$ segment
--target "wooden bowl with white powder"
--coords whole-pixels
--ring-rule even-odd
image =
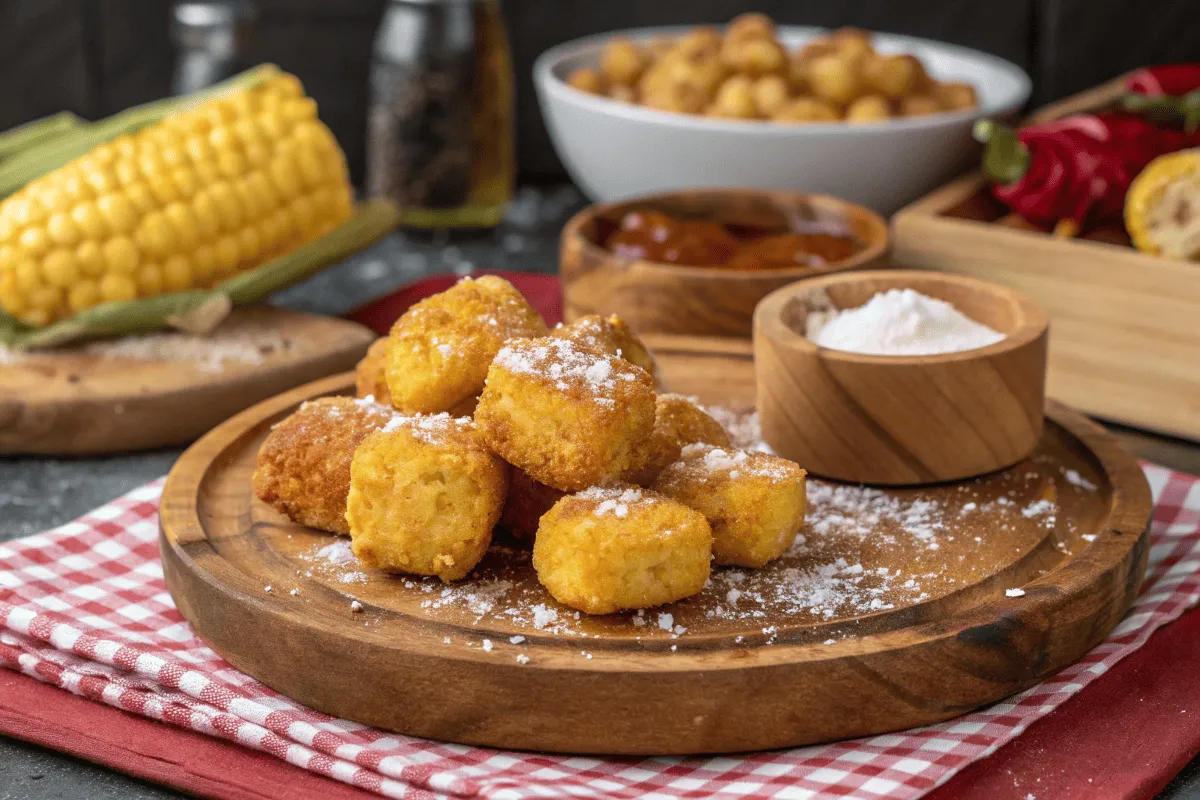
[[[765,441],[782,455],[804,465],[812,474],[852,482],[885,485],[916,485],[958,480],[1003,469],[1030,455],[1043,433],[1048,316],[1035,301],[1012,289],[972,278],[920,271],[878,270],[833,275],[783,287],[765,298],[755,311],[754,338],[758,404]]]

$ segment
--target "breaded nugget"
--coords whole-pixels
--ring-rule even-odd
[[[569,340],[549,337],[511,341],[501,349],[488,372],[485,388],[474,416],[486,444],[505,460],[528,473],[534,480],[563,491],[577,491],[607,482],[641,468],[648,456],[648,442],[653,429],[655,396],[649,374],[621,358],[585,349]]]
[[[345,518],[347,498],[350,486],[350,465],[356,448],[369,435],[385,427],[396,415],[393,409],[376,403],[344,397],[326,397],[304,403],[297,411],[276,425],[259,448],[253,482],[255,495],[297,523],[333,533],[349,534],[349,527]]]
[[[484,556],[505,500],[508,483],[508,466],[484,447],[471,421],[443,414],[399,417],[363,441],[352,459],[350,488],[346,512],[354,553],[365,566],[414,575],[435,575],[447,582],[465,577]]]
[[[645,486],[652,484],[662,470],[679,458],[682,448],[688,444],[703,443],[726,448],[731,444],[723,427],[692,399],[678,394],[659,394],[656,399],[655,422],[650,442],[650,456],[645,466],[629,478],[630,482]]]
[[[620,316],[614,314],[606,318],[599,315],[586,315],[566,325],[557,326],[550,332],[551,336],[567,339],[587,348],[606,354],[620,357],[646,370],[654,380],[655,388],[659,390],[663,389],[663,381],[656,361],[639,337],[629,327]]]
[[[621,486],[609,488],[594,488],[563,498],[540,519],[532,559],[540,581],[558,602],[591,614],[604,614],[626,609],[648,608],[698,594],[709,578],[712,540],[711,528],[703,515],[671,499],[637,487]]]
[[[449,410],[481,392],[490,362],[509,338],[543,336],[547,331],[544,321],[517,290],[505,280],[492,276],[484,276],[477,279],[465,278],[450,289],[416,304],[397,320],[388,337],[385,371],[393,406],[408,413],[435,413]]]
[[[564,496],[564,492],[536,481],[522,470],[513,467],[507,500],[499,524],[512,535],[519,539],[532,541],[536,533],[540,519],[548,510]]]
[[[385,336],[376,340],[356,366],[356,396],[360,398],[372,397],[376,402],[387,406],[391,406],[391,397],[385,376],[386,353],[388,340]]]
[[[805,510],[805,471],[793,462],[766,453],[720,448],[705,444],[691,444],[683,448],[680,460],[665,469],[653,486],[655,490],[701,512],[710,523],[714,538],[713,551],[716,564],[760,567],[781,555],[792,545],[803,521]]]

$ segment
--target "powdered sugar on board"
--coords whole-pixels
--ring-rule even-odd
[[[299,558],[311,575],[346,593],[345,580],[358,582],[352,594],[372,607],[391,607],[435,624],[441,642],[441,625],[469,626],[505,648],[512,637],[626,638],[669,649],[686,650],[692,637],[726,633],[746,644],[804,640],[835,645],[875,624],[887,626],[890,614],[918,604],[935,602],[996,576],[982,598],[1001,598],[1066,556],[1088,546],[1098,532],[1076,529],[1076,519],[1061,504],[1089,494],[1083,483],[1098,485],[1099,475],[1085,463],[1066,464],[1035,459],[1016,468],[947,489],[884,490],[808,479],[809,508],[805,525],[790,552],[762,570],[714,567],[709,583],[698,596],[660,608],[594,618],[557,604],[537,582],[528,549],[499,534],[489,553],[468,579],[448,586],[436,579],[396,576],[360,569],[345,541],[315,535]],[[708,409],[729,428],[734,447],[761,449],[755,415],[723,409]],[[606,515],[617,516],[635,497],[624,489],[594,489]],[[604,649],[597,644],[586,644],[586,652],[603,659]]]

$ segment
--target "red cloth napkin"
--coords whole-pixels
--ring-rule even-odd
[[[55,531],[0,545],[0,664],[23,674],[0,674],[0,731],[82,755],[135,774],[207,795],[241,798],[363,795],[357,787],[388,796],[517,798],[555,796],[612,797],[778,797],[995,798],[1150,797],[1200,748],[1200,678],[1187,667],[1200,652],[1200,611],[1150,636],[1200,600],[1200,479],[1146,465],[1156,502],[1147,585],[1131,613],[1106,642],[1060,674],[1015,698],[938,726],[823,746],[719,758],[604,759],[513,753],[435,743],[378,731],[306,710],[233,669],[195,637],[165,591],[156,549],[156,514],[161,482],[145,486]],[[382,331],[412,301],[447,286],[448,278],[407,293],[408,300],[372,304],[353,316]],[[516,275],[518,289],[545,291],[557,285],[547,276]]]

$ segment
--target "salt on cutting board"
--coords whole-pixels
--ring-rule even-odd
[[[155,333],[94,342],[60,350],[25,352],[0,348],[0,454],[85,455],[128,451],[185,444],[238,411],[290,387],[353,367],[374,338],[367,328],[344,320],[275,308],[259,307],[235,310],[210,338],[202,338],[180,333]]]

